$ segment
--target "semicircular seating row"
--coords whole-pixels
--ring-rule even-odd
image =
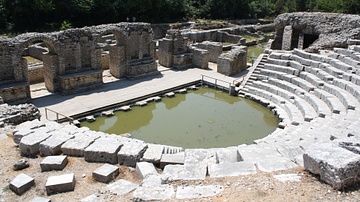
[[[279,117],[281,121],[278,129],[268,136],[255,142],[279,143],[283,144],[292,140],[306,147],[312,142],[317,141],[326,142],[339,138],[341,139],[353,136],[356,129],[360,123],[360,46],[350,46],[348,49],[336,48],[332,51],[327,51],[322,54],[315,54],[296,49],[290,52],[276,51],[270,50],[271,54],[263,54],[260,62],[242,89],[240,89],[240,93],[248,97],[265,105],[276,113]]]

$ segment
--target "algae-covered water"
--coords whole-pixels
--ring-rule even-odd
[[[230,96],[225,92],[202,86],[199,90],[189,91],[185,94],[177,94],[172,98],[163,98],[161,102],[151,103],[143,107],[132,107],[131,111],[125,112],[121,111],[115,112],[115,116],[111,117],[97,117],[95,122],[89,123],[85,121],[80,124],[86,126],[93,130],[114,134],[119,134],[130,133],[133,137],[149,143],[155,143],[176,146],[180,146],[186,148],[213,148],[232,146],[243,144],[251,144],[255,140],[263,137],[275,130],[279,122],[278,118],[267,108],[250,100],[234,96]]]
[[[263,53],[266,45],[266,43],[261,43],[253,46],[249,46],[247,52],[248,63],[249,61],[250,63],[256,60],[259,55]]]

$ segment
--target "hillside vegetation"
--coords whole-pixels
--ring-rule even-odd
[[[277,15],[285,12],[304,11],[311,11],[334,12],[360,14],[360,0],[0,0],[0,30],[5,33],[12,32],[41,31],[51,31],[73,27],[80,27],[88,25],[94,25],[124,21],[140,21],[153,23],[172,22],[178,22],[202,18],[209,19],[235,19],[258,18],[273,18]]]

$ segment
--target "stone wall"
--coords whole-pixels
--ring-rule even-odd
[[[44,71],[43,64],[39,63],[40,64],[34,64],[28,67],[28,79],[30,84],[32,84],[44,82]]]
[[[283,49],[288,50],[296,48],[301,49],[305,49],[310,52],[317,52],[321,49],[331,49],[334,47],[347,47],[347,41],[351,39],[360,39],[360,15],[355,15],[332,13],[323,13],[315,12],[317,13],[305,12],[298,12],[296,13],[288,13],[279,15],[275,20],[275,25],[276,35],[271,47],[273,49]]]
[[[28,33],[19,35],[13,38],[0,38],[0,94],[6,102],[26,97],[30,99],[30,92],[21,92],[21,90],[28,89],[29,79],[27,63],[23,61],[22,56],[28,54],[39,59],[43,60],[45,85],[49,92],[58,92],[67,94],[78,91],[77,88],[81,89],[95,87],[103,83],[99,72],[108,67],[113,75],[118,78],[123,77],[129,77],[133,78],[139,75],[143,76],[149,73],[156,72],[155,46],[153,40],[153,33],[149,23],[119,23],[64,30],[64,31],[48,33]],[[109,51],[108,56],[102,57],[104,51]],[[41,46],[32,46],[41,42]],[[11,93],[20,93],[18,96]],[[109,45],[115,47],[111,49]]]
[[[212,62],[216,63],[218,58],[222,53],[222,47],[223,49],[222,43],[218,42],[215,42],[205,41],[201,43],[198,43],[192,45],[198,48],[208,50],[209,57],[209,61]]]
[[[233,48],[228,52],[222,54],[218,57],[217,66],[217,71],[222,74],[229,76],[239,73],[247,68],[247,47],[245,46],[233,46]]]

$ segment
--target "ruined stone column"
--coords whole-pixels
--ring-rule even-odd
[[[173,41],[174,40],[165,38],[161,40],[159,40],[159,51],[158,58],[159,64],[166,67],[170,67],[173,63],[173,57],[174,46]]]
[[[43,55],[44,76],[45,85],[48,91],[51,92],[55,92],[59,90],[57,78],[58,64],[58,56],[50,53],[47,53]]]
[[[285,26],[283,34],[282,43],[282,50],[291,50],[292,34],[293,30],[291,25],[287,26]]]
[[[113,76],[117,78],[121,78],[125,76],[126,74],[126,55],[125,46],[118,46],[114,45],[109,47],[110,55],[110,65],[109,63],[110,68],[110,72]]]
[[[298,49],[303,49],[304,45],[304,34],[303,33],[299,33],[298,45]]]

